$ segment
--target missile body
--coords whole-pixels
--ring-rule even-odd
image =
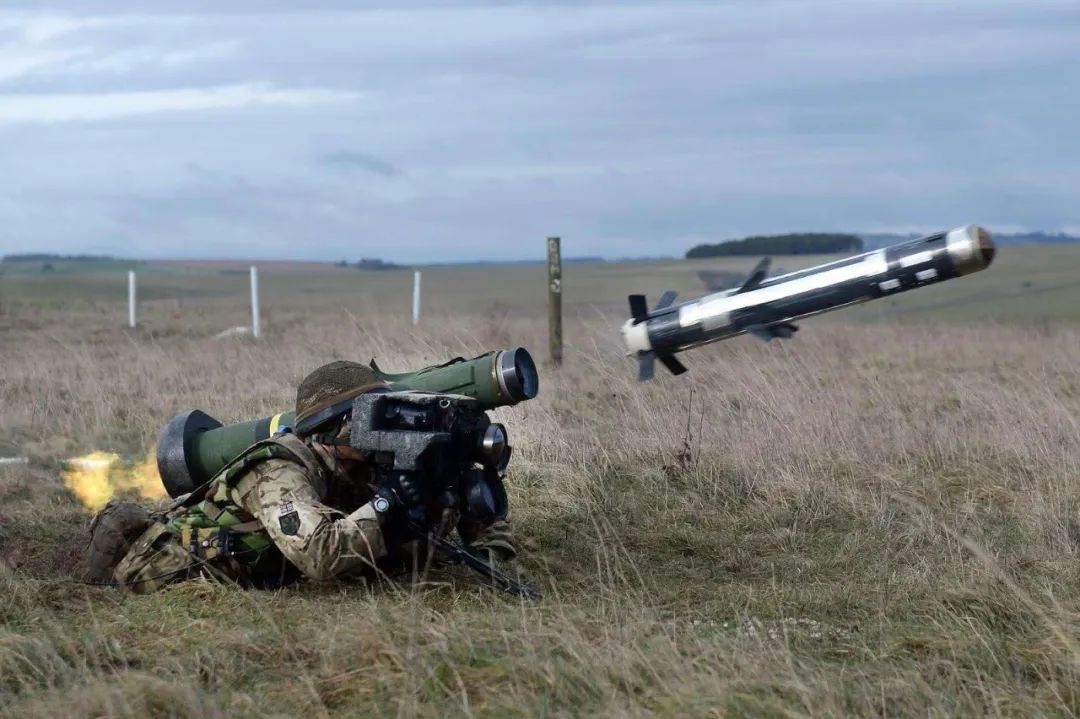
[[[676,305],[674,292],[666,292],[654,310],[648,310],[644,295],[630,295],[631,318],[621,329],[628,352],[641,360],[640,379],[646,380],[652,377],[654,360],[658,359],[676,375],[687,370],[673,355],[690,348],[749,332],[764,340],[790,337],[798,328],[792,323],[796,319],[921,287],[985,269],[992,261],[995,251],[989,232],[979,226],[969,225],[951,231],[936,233],[916,240],[771,278],[767,277],[769,258],[762,260],[742,286]]]

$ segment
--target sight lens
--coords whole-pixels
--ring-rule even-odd
[[[497,372],[499,384],[506,396],[514,402],[518,402],[534,398],[538,392],[539,380],[537,369],[534,361],[529,352],[523,348],[516,348],[501,352],[497,358]]]
[[[536,366],[529,352],[523,348],[518,348],[515,352],[515,369],[520,379],[522,400],[526,400],[534,398],[538,394],[539,379]]]

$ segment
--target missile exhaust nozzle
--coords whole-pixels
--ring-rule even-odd
[[[629,354],[640,354],[651,350],[651,346],[649,342],[647,328],[645,323],[632,319],[628,319],[622,327],[623,338]]]

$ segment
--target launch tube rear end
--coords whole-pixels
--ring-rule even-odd
[[[247,447],[271,436],[282,429],[294,427],[295,413],[290,410],[272,416],[225,426],[199,410],[192,410],[176,416],[162,430],[156,447],[159,472],[169,496],[177,497],[192,491],[206,481]],[[376,375],[394,390],[409,390],[466,395],[475,398],[484,410],[510,406],[535,397],[540,386],[536,364],[527,350],[521,347],[490,352],[469,360],[458,358],[449,362],[410,373],[393,374],[384,372],[371,362]]]

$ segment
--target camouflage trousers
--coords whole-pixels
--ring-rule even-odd
[[[180,539],[161,522],[154,522],[131,546],[116,566],[111,578],[118,584],[136,593],[152,593],[171,583],[197,577],[213,581],[228,583],[244,582],[246,578],[232,567],[220,561],[209,561],[198,558],[182,545]],[[500,521],[482,531],[469,548],[482,554],[488,552],[499,565],[507,568],[516,555],[513,536],[508,523]]]
[[[164,523],[155,522],[134,542],[113,573],[113,578],[119,585],[136,593],[152,593],[171,583],[197,577],[213,581],[229,583],[243,582],[245,578],[231,567],[218,561],[201,560],[190,553]],[[508,524],[501,520],[485,530],[469,548],[482,554],[490,553],[492,559],[506,569],[516,556],[513,537]]]
[[[170,531],[164,523],[154,522],[135,542],[117,565],[114,574],[115,582],[136,593],[150,593],[158,590],[170,583],[197,576],[201,576],[220,581],[229,581],[229,576],[209,562],[199,562],[180,542],[178,537]]]

